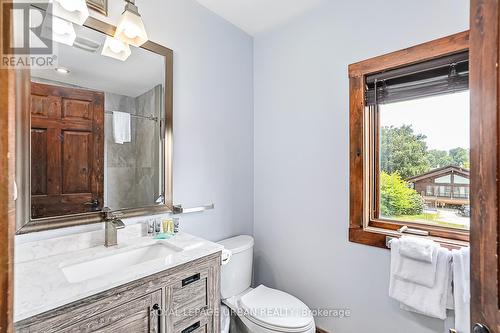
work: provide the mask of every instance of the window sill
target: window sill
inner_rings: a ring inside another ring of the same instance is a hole
[[[402,236],[398,231],[383,229],[384,228],[369,227],[364,228],[358,227],[349,227],[349,241],[356,243],[380,248],[389,249],[386,244],[386,237],[391,237],[398,238]],[[442,246],[449,249],[456,249],[469,246],[469,242],[467,241],[450,239],[441,237],[431,236],[424,236],[427,238],[431,239],[437,242]],[[404,234],[408,236],[412,234]]]

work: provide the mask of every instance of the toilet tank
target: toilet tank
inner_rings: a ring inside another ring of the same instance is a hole
[[[227,249],[231,251],[232,255],[228,263],[222,267],[221,278],[221,297],[224,299],[240,294],[251,286],[252,279],[253,253],[254,239],[250,236],[242,235],[217,242],[222,245]]]

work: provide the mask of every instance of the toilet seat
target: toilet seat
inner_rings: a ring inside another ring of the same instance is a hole
[[[247,292],[240,296],[237,302],[239,307],[242,311],[245,318],[254,324],[265,329],[275,332],[297,333],[308,332],[314,327],[314,322],[309,309],[304,303],[295,297],[282,291],[270,288],[261,285],[256,288]]]

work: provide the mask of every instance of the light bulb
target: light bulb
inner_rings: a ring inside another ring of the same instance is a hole
[[[52,23],[53,26],[52,29],[54,32],[60,35],[64,35],[68,34],[72,27],[71,23],[61,19],[57,18],[54,17]]]
[[[144,24],[136,6],[135,7],[134,1],[127,1],[125,8],[125,10],[122,14],[118,22],[114,37],[121,40],[125,43],[138,47],[145,43],[148,39]]]
[[[59,0],[59,2],[64,9],[68,11],[72,12],[76,11],[79,7],[78,5],[78,1],[72,0]]]
[[[88,8],[85,0],[54,0],[52,5],[48,11],[55,16],[62,18],[71,22],[79,25],[83,25],[86,20],[89,16]]]
[[[119,53],[125,50],[125,46],[123,42],[120,41],[113,38],[111,40],[110,38],[109,46],[110,50],[115,53]]]
[[[124,43],[120,40],[114,38],[110,36],[107,36],[101,53],[102,55],[117,59],[123,61],[125,61],[131,54],[131,50],[128,44]]]
[[[76,33],[72,23],[64,20],[57,17],[53,17],[47,14],[42,25],[41,36],[48,39],[52,40],[56,42],[72,46],[76,38]]]
[[[123,32],[126,36],[128,38],[133,39],[140,35],[140,29],[138,29],[135,25],[129,24],[124,30]]]

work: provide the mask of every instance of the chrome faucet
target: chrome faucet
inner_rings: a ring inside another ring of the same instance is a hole
[[[117,230],[125,228],[125,225],[121,219],[118,218],[122,216],[122,213],[112,212],[110,208],[106,207],[103,210],[105,225],[105,247],[117,246]]]

